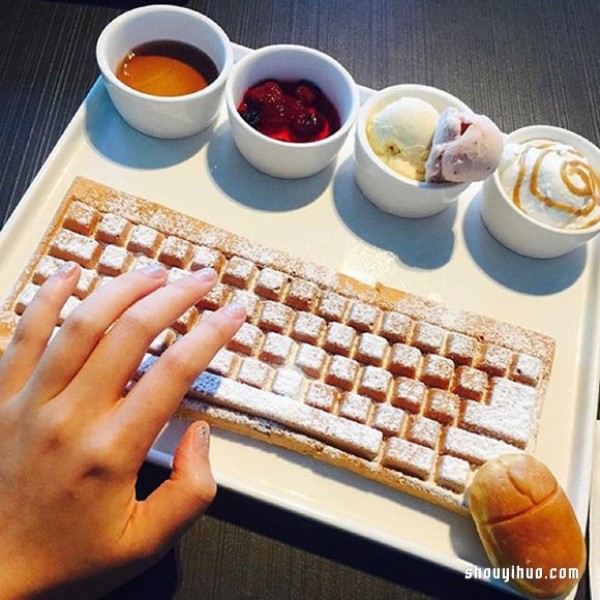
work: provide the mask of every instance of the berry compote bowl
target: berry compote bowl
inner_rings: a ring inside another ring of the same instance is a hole
[[[271,176],[291,179],[311,176],[321,171],[336,157],[357,117],[360,102],[357,88],[349,72],[334,59],[319,51],[298,45],[271,45],[249,53],[236,64],[227,82],[225,94],[230,126],[238,150],[253,167]]]

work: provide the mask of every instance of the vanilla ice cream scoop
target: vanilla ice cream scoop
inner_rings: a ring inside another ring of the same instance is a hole
[[[373,150],[386,165],[397,173],[410,178],[423,181],[425,172],[425,166],[437,124],[440,116],[437,110],[427,102],[415,97],[405,96],[391,103],[377,113],[368,121],[366,129],[367,137],[370,145]]]
[[[592,169],[586,157],[570,145],[544,140],[537,140],[521,144],[513,143],[506,146],[498,171],[501,182],[512,202],[520,209],[539,222],[562,229],[580,229],[589,227],[600,221],[600,185],[597,174]]]
[[[440,116],[432,143],[431,151],[426,164],[425,180],[431,183],[464,183],[485,180],[497,167],[503,152],[503,135],[496,125],[486,116],[461,111],[453,107],[449,107]]]

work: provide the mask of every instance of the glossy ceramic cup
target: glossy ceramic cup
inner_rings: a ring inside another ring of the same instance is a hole
[[[600,222],[590,227],[582,229],[560,229],[537,221],[515,206],[501,182],[499,170],[484,182],[480,206],[482,219],[489,232],[501,243],[515,252],[533,258],[553,258],[566,254],[590,240],[600,232]],[[600,174],[600,149],[589,141],[575,133],[558,127],[538,125],[518,129],[507,136],[505,143],[521,143],[536,140],[550,140],[570,145],[585,155],[596,174]]]
[[[402,84],[389,87],[374,93],[361,108],[356,127],[354,157],[355,175],[358,186],[366,197],[381,210],[397,216],[412,218],[421,218],[436,214],[453,204],[470,184],[436,184],[419,181],[396,173],[383,162],[372,149],[367,137],[367,124],[371,118],[389,104],[403,97],[416,97],[429,103],[440,113],[450,105],[464,111],[470,111],[467,105],[447,92],[433,87],[415,84]]]
[[[351,76],[344,67],[328,55],[313,49],[296,45],[272,45],[249,53],[236,64],[227,83],[225,95],[229,121],[236,146],[247,161],[257,169],[271,176],[282,178],[300,178],[312,175],[324,169],[335,157],[341,148],[356,118],[359,108],[358,90]],[[289,80],[307,80],[318,86],[334,105],[339,113],[341,124],[340,129],[325,139],[304,143],[293,143],[273,139],[252,128],[239,114],[237,108],[246,90],[264,79]]]
[[[227,35],[214,21],[194,10],[170,5],[150,5],[125,12],[108,24],[99,37],[96,48],[96,58],[109,95],[116,109],[131,126],[145,134],[160,138],[181,138],[200,132],[211,124],[219,111],[226,82],[233,64],[233,51]],[[137,91],[120,81],[116,75],[118,65],[130,50],[144,43],[158,40],[173,40],[193,45],[207,54],[215,63],[219,74],[216,80],[200,91],[180,96],[169,97],[155,96]]]

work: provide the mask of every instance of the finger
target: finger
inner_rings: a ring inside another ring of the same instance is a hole
[[[156,290],[164,284],[168,273],[162,268],[151,266],[124,274],[101,287],[80,304],[68,317],[44,354],[33,374],[30,384],[32,388],[32,395],[37,395],[43,392],[47,399],[53,397],[63,390],[76,375],[113,322],[130,306],[141,298]]]
[[[174,323],[179,316],[196,303],[213,287],[217,280],[217,272],[209,268],[196,272],[158,290],[130,307],[115,324],[100,342],[75,380],[73,388],[81,398],[86,396],[101,385],[103,397],[110,399],[111,403],[120,397],[125,386],[131,378],[153,339],[163,330]]]
[[[137,504],[133,519],[129,520],[131,529],[127,533],[130,537],[134,553],[158,555],[175,542],[180,535],[203,513],[213,500],[216,493],[216,484],[211,471],[209,460],[209,445],[210,431],[207,424],[200,421],[191,425],[184,434],[175,453],[170,479],[165,482],[144,501]]]
[[[45,350],[57,324],[61,310],[69,297],[74,292],[81,271],[77,263],[67,262],[63,268],[44,282],[24,312],[17,326],[11,342],[6,349],[0,364],[0,400],[20,391],[30,377]]]
[[[138,449],[140,464],[149,447],[177,407],[182,397],[197,377],[206,367],[218,350],[229,341],[244,321],[246,312],[243,307],[236,305],[229,305],[220,309],[199,324],[191,331],[171,346],[140,380],[125,398],[115,416],[118,420],[118,427],[123,431],[127,431],[131,447]]]

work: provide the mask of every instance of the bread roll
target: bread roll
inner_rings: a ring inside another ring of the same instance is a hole
[[[538,460],[527,454],[508,454],[486,462],[475,474],[469,490],[469,506],[480,537],[490,560],[494,566],[503,568],[513,585],[523,592],[539,598],[552,598],[565,595],[572,589],[583,574],[586,562],[586,549],[583,534],[567,496],[547,467]]]

